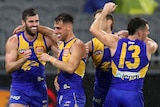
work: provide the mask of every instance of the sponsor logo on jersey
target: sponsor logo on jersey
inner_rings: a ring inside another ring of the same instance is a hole
[[[131,80],[139,79],[140,77],[140,73],[136,72],[132,72],[124,71],[117,71],[116,76],[117,77],[122,79],[122,80],[126,79]]]
[[[71,87],[69,85],[65,84],[63,86],[64,89],[69,89]]]
[[[22,50],[18,50],[20,51],[17,53],[22,54],[25,52],[25,49],[20,49]]]

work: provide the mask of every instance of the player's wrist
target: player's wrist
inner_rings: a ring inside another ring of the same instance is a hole
[[[24,62],[26,61],[24,57],[22,58],[20,59],[22,59],[22,63],[26,63]]]
[[[52,63],[54,65],[57,60],[57,59],[51,56],[50,55],[49,62]]]

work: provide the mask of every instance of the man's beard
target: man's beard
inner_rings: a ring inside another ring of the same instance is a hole
[[[26,27],[26,31],[29,35],[34,36],[35,36],[36,33],[33,33],[29,27]]]

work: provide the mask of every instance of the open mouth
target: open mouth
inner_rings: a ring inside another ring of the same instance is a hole
[[[59,34],[57,34],[57,37],[60,38],[62,36]]]
[[[37,27],[31,27],[32,30],[37,30]]]

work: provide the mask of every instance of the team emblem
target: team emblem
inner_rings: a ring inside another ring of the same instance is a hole
[[[40,54],[44,53],[44,47],[42,46],[37,46],[35,50],[36,54],[40,55]]]
[[[69,51],[68,47],[67,49],[64,49],[63,54],[63,56],[68,56],[69,52]]]

